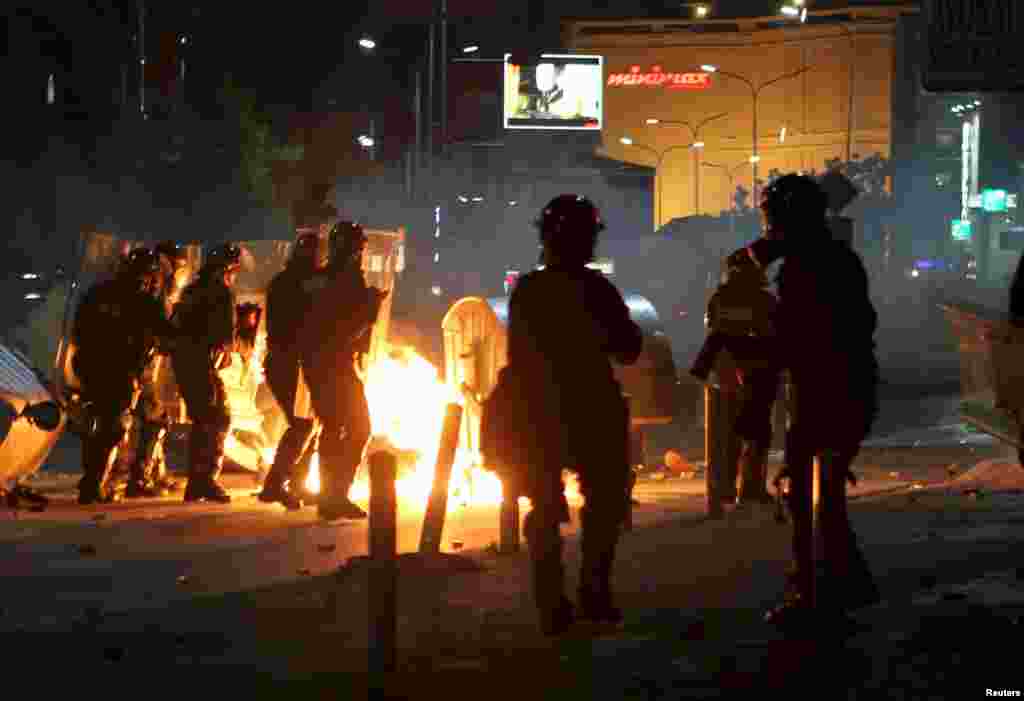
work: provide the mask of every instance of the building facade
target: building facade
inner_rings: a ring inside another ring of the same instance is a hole
[[[889,158],[892,146],[892,95],[896,64],[896,30],[900,14],[918,12],[916,4],[881,5],[810,12],[805,23],[777,16],[745,19],[575,20],[564,22],[564,41],[570,52],[604,55],[605,72],[603,154],[614,159],[657,167],[655,228],[682,216],[717,213],[733,208],[736,186],[755,193],[754,177],[763,182],[771,171],[821,171],[830,159],[854,160],[876,154]]]

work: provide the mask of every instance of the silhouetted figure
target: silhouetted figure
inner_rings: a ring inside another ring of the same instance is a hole
[[[778,277],[779,300],[778,329],[782,356],[792,384],[792,424],[787,436],[786,473],[790,480],[789,503],[794,523],[794,569],[785,603],[768,616],[773,622],[829,625],[829,617],[876,602],[879,594],[849,523],[845,490],[850,467],[877,414],[878,369],[873,339],[878,319],[869,297],[867,275],[859,256],[846,244],[833,238],[825,222],[826,195],[813,179],[788,174],[764,192],[761,205],[766,224],[766,235],[747,250],[762,267],[779,257],[785,258]],[[815,589],[812,525],[812,478],[814,457],[822,460],[820,502],[824,574]]]
[[[737,415],[734,430],[742,442],[740,457],[740,485],[738,497],[735,493],[735,468],[722,470],[723,498],[734,497],[741,503],[773,503],[767,488],[767,459],[772,437],[772,408],[778,394],[781,372],[775,326],[778,303],[775,297],[768,289],[764,273],[750,258],[745,249],[727,258],[727,279],[710,298],[707,314],[709,334],[690,373],[705,382],[721,350],[728,349],[739,379]]]
[[[624,364],[635,363],[642,349],[642,336],[619,292],[603,275],[584,266],[593,259],[598,235],[603,228],[597,209],[588,199],[574,195],[561,195],[550,202],[538,222],[545,268],[520,277],[509,302],[508,370],[518,377],[531,410],[533,434],[512,437],[537,447],[532,460],[521,468],[520,491],[530,498],[533,507],[526,519],[525,532],[531,557],[534,593],[544,633],[554,635],[567,631],[576,615],[565,593],[559,524],[569,518],[561,472],[568,467],[577,470],[585,505],[581,511],[582,533],[579,603],[581,615],[590,620],[617,623],[622,619],[614,604],[611,589],[611,574],[618,540],[630,506],[628,492],[630,476],[628,411],[620,386],[613,374],[609,358]]]
[[[143,374],[141,395],[135,411],[135,418],[139,423],[139,437],[125,496],[129,498],[158,497],[178,488],[177,483],[168,475],[163,449],[170,423],[158,396],[158,376],[169,372],[169,363],[166,358],[156,357],[150,363]],[[165,318],[169,318],[178,299],[188,279],[187,256],[185,250],[170,241],[163,241],[154,250],[160,265],[160,282],[155,292]]]
[[[278,445],[274,460],[259,497],[262,502],[279,502],[289,509],[301,508],[303,500],[303,485],[296,482],[297,466],[310,441],[314,427],[314,420],[295,416],[295,406],[301,362],[299,335],[310,306],[311,296],[305,287],[319,267],[319,239],[316,233],[304,233],[298,237],[293,254],[284,270],[277,274],[270,283],[267,295],[267,354],[265,369],[267,382],[287,421],[287,428]]]
[[[112,279],[99,283],[88,291],[77,309],[72,334],[76,347],[73,363],[74,372],[81,382],[83,398],[90,407],[91,429],[83,442],[83,478],[79,481],[79,504],[107,503],[115,499],[107,484],[116,454],[116,448],[125,436],[135,402],[138,381],[159,343],[171,340],[174,335],[153,293],[159,283],[159,265],[155,255],[147,249],[135,249],[124,259]]]
[[[189,474],[184,496],[186,502],[199,501],[230,502],[230,497],[218,481],[222,470],[226,440],[230,430],[231,418],[227,403],[227,392],[218,371],[230,366],[236,340],[236,302],[233,290],[241,265],[241,249],[233,244],[224,244],[212,250],[194,282],[185,289],[172,317],[181,334],[181,341],[171,356],[173,369],[192,424],[189,442]]]
[[[330,259],[326,268],[312,277],[306,284],[313,299],[301,333],[302,364],[307,378],[314,411],[322,426],[319,445],[321,493],[318,499],[318,515],[328,521],[340,518],[366,519],[366,513],[348,497],[371,433],[371,422],[363,383],[356,370],[356,365],[369,351],[373,327],[387,293],[366,285],[362,268],[362,260],[367,242],[366,234],[358,224],[340,222],[331,229],[329,240]]]

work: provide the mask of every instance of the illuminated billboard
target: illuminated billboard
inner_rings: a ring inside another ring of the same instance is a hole
[[[503,121],[505,129],[562,130],[600,131],[603,120],[603,60],[601,56],[542,54],[537,64],[522,66],[510,62],[510,54],[506,54],[504,62],[504,96]]]

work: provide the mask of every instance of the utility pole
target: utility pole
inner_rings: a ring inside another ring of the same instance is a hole
[[[145,86],[145,66],[146,62],[145,49],[145,4],[144,0],[139,0],[138,5],[139,38],[138,42],[139,78],[139,100],[140,112],[145,119],[146,117]]]
[[[441,70],[440,105],[440,133],[441,141],[440,148],[442,157],[446,156],[447,146],[448,124],[448,92],[447,88],[448,76],[448,52],[447,29],[448,24],[447,7],[447,0],[440,0],[441,46],[440,45],[441,57],[440,66]]]

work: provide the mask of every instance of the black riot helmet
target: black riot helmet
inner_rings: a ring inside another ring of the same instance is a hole
[[[159,243],[154,250],[157,255],[165,257],[174,263],[176,267],[186,264],[188,258],[186,250],[175,242],[170,240]]]
[[[728,284],[762,288],[768,284],[764,269],[753,259],[748,248],[742,248],[728,256],[725,260],[725,280]]]
[[[828,204],[828,197],[820,185],[810,177],[794,174],[787,174],[774,182],[763,190],[760,206],[765,218],[769,238],[786,237],[790,242],[810,235],[817,236],[822,235],[825,225],[825,215]]]
[[[361,258],[368,240],[364,230],[359,224],[349,221],[339,221],[331,229],[329,236],[330,265],[335,266],[344,265],[348,262],[354,262]]]
[[[214,247],[209,253],[203,267],[204,272],[211,273],[215,271],[238,271],[241,267],[242,252],[240,247],[233,243],[226,243]]]
[[[158,256],[147,248],[136,248],[128,253],[118,270],[118,277],[138,285],[139,289],[152,293],[158,287],[161,270]]]
[[[593,259],[598,234],[605,228],[598,209],[587,197],[573,194],[564,194],[556,197],[545,207],[536,223],[539,230],[541,243],[545,258],[565,263],[584,265]]]
[[[318,267],[321,261],[320,244],[320,238],[315,231],[302,231],[299,235],[294,246],[289,262],[289,266],[298,266],[304,268],[313,268]]]

